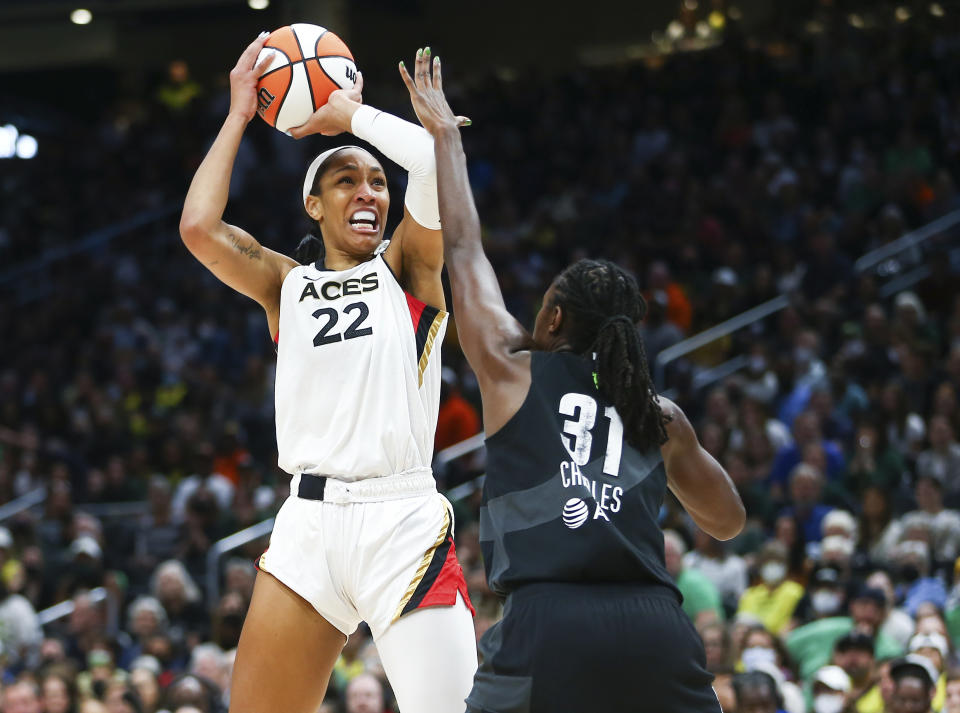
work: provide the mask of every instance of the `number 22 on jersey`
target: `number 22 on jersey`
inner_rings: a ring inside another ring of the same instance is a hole
[[[560,399],[559,410],[560,415],[571,417],[563,421],[563,435],[562,440],[573,461],[580,466],[584,466],[589,462],[593,441],[593,430],[596,424],[598,405],[595,399],[587,395],[579,393],[567,393]],[[604,408],[604,415],[610,422],[603,466],[603,472],[612,476],[618,476],[622,454],[623,426],[621,418],[612,405]]]

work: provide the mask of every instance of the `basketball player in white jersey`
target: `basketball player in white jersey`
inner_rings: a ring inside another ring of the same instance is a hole
[[[265,310],[268,327],[277,344],[276,410],[279,465],[292,475],[291,494],[278,515],[268,550],[263,555],[233,674],[230,709],[239,713],[313,713],[320,707],[335,660],[360,621],[367,621],[402,713],[460,713],[477,664],[470,603],[453,547],[450,505],[436,490],[430,467],[440,388],[440,346],[447,324],[441,280],[442,251],[432,139],[422,128],[360,104],[361,79],[353,89],[337,91],[293,136],[353,132],[409,171],[404,216],[387,246],[383,238],[390,197],[378,159],[359,146],[326,151],[311,163],[303,185],[302,204],[321,232],[324,255],[311,264],[301,264],[258,243],[248,232],[223,222],[232,167],[244,130],[256,111],[257,56],[267,36],[262,35],[247,48],[231,73],[231,106],[222,128],[196,173],[185,200],[180,229],[186,247],[223,282],[258,302]]]

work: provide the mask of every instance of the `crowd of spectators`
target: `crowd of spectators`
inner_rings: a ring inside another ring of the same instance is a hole
[[[954,73],[960,38],[949,18],[923,16],[866,30],[828,13],[808,32],[757,41],[734,36],[714,49],[519,81],[502,74],[449,79],[451,102],[474,120],[464,135],[486,243],[511,311],[529,324],[550,276],[579,256],[605,256],[634,271],[645,289],[650,311],[642,328],[649,358],[694,333],[783,293],[788,307],[671,365],[660,380],[690,416],[705,447],[725,466],[747,505],[748,526],[736,540],[721,544],[699,531],[671,498],[662,510],[667,562],[698,630],[724,711],[849,712],[960,711],[960,679],[953,674],[960,631],[960,323],[960,270],[949,230],[875,270],[857,271],[855,258],[960,207],[960,82]],[[92,124],[72,127],[74,140],[42,135],[38,157],[0,173],[0,299],[0,503],[46,488],[43,505],[10,518],[0,530],[0,633],[3,713],[219,713],[228,703],[231,664],[264,540],[252,542],[211,573],[206,559],[212,542],[276,513],[290,481],[275,465],[272,347],[257,306],[216,282],[183,249],[176,232],[177,204],[227,108],[223,79],[201,82],[179,63],[154,96],[121,97]],[[297,207],[297,181],[317,144],[303,145],[257,124],[240,147],[227,216],[273,248],[290,253],[307,226]],[[362,630],[347,641],[322,712],[383,713],[391,699],[369,635]],[[476,385],[449,330],[438,446],[453,444],[479,430]],[[458,551],[476,607],[478,637],[499,617],[499,603],[484,584],[473,492],[456,501]],[[369,100],[407,115],[401,92],[367,78]],[[747,367],[703,388],[696,375],[737,355]],[[443,488],[480,472],[477,456],[440,473]],[[41,625],[37,612],[64,600],[73,603],[69,616]],[[885,286],[916,271],[927,278],[886,297]],[[396,214],[403,185],[396,169],[390,173]]]

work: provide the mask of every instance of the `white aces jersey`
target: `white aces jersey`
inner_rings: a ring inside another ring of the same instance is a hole
[[[440,396],[440,346],[446,330],[447,312],[429,306],[403,291],[382,255],[345,271],[326,270],[320,263],[295,267],[287,274],[281,289],[275,403],[279,466],[289,474],[307,473],[354,481],[426,469],[431,467]]]

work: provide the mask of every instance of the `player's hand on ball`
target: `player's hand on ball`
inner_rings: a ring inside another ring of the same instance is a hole
[[[258,56],[269,36],[269,32],[262,32],[242,53],[235,66],[230,73],[231,96],[229,113],[239,115],[249,122],[257,112],[257,84],[260,76],[269,62],[269,58],[265,58],[258,66],[256,62]]]
[[[332,136],[351,131],[351,122],[353,114],[362,101],[363,75],[358,70],[356,82],[352,88],[333,91],[324,105],[315,111],[305,123],[289,130],[289,134],[295,139],[314,134],[321,134],[325,136]]]
[[[428,47],[417,51],[414,75],[413,79],[402,61],[399,66],[401,76],[410,93],[412,105],[421,123],[428,132],[435,135],[445,129],[471,125],[470,120],[466,117],[454,115],[443,93],[440,58],[436,57],[431,58],[431,51]]]

